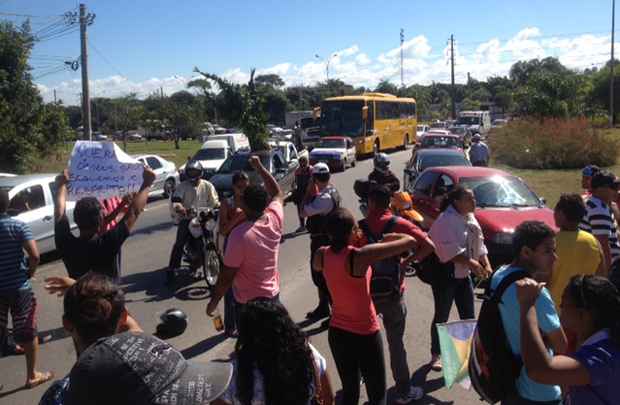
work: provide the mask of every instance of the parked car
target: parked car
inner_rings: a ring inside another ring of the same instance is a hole
[[[315,164],[319,162],[324,162],[334,171],[345,171],[348,166],[353,167],[356,165],[356,148],[352,139],[348,137],[338,136],[330,136],[321,138],[320,142],[310,153],[310,164]]]
[[[0,177],[13,177],[17,176],[15,174],[7,173],[0,173]]]
[[[501,170],[491,168],[455,166],[429,168],[420,174],[409,190],[413,197],[414,208],[424,216],[425,227],[429,227],[439,214],[439,209],[442,198],[454,185],[460,184],[472,190],[476,199],[475,215],[482,228],[491,263],[494,268],[502,264],[511,262],[513,258],[512,245],[513,234],[516,227],[526,220],[540,220],[556,230],[553,211],[545,206],[545,200],[539,197],[519,178]]]
[[[418,139],[418,140],[422,137],[424,133],[430,130],[430,127],[427,125],[417,125],[416,132],[416,139]]]
[[[159,195],[159,194],[166,198],[172,194],[179,183],[180,179],[175,163],[164,159],[162,157],[155,155],[134,155],[133,157],[137,160],[149,166],[156,173],[156,178],[152,186],[149,194],[150,196]]]
[[[251,152],[247,151],[243,151],[235,154],[226,159],[216,174],[209,180],[215,187],[220,196],[225,197],[232,195],[232,177],[235,172],[239,171],[243,171],[247,173],[252,183],[263,182],[248,162]],[[272,149],[258,154],[263,165],[275,178],[286,196],[291,193],[295,171],[299,166],[298,160],[294,160],[287,164],[283,156],[278,149]]]
[[[127,135],[127,141],[136,142],[140,142],[145,140],[143,136],[137,133],[132,133]]]
[[[433,148],[452,148],[463,149],[464,145],[462,140],[459,135],[449,134],[442,134],[429,132],[424,135],[419,143],[416,147],[416,149]]]
[[[8,212],[9,215],[28,224],[37,243],[40,253],[47,253],[55,250],[54,229],[54,200],[56,192],[55,174],[35,174],[0,178],[0,189],[8,191],[10,200]],[[66,212],[72,230],[76,228],[73,218],[74,202],[67,201]]]
[[[461,149],[428,148],[430,149],[418,149],[413,151],[411,158],[404,169],[403,182],[403,189],[408,190],[410,185],[414,182],[418,175],[428,168],[442,166],[471,166],[470,162]]]
[[[212,140],[206,141],[190,160],[193,161],[199,161],[203,167],[204,171],[203,178],[208,179],[215,174],[226,159],[234,153],[225,139],[216,139]],[[179,173],[181,180],[185,180],[185,164],[179,168]]]
[[[442,121],[436,120],[436,121],[431,123],[430,125],[431,129],[444,129],[448,127],[449,126],[447,122],[446,121]]]

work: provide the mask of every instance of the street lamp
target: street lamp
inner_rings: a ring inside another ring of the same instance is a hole
[[[338,56],[338,52],[337,54],[336,52],[332,54],[327,58],[325,62],[326,64],[326,80],[329,81],[329,66],[332,59]],[[315,54],[315,58],[320,59],[321,57],[319,56],[321,55]]]

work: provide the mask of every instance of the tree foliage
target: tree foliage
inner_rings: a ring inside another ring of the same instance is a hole
[[[10,171],[23,172],[35,166],[38,159],[50,153],[65,139],[67,131],[67,122],[63,109],[54,104],[45,105],[32,81],[31,71],[28,61],[33,45],[33,38],[27,23],[18,28],[12,22],[0,21],[0,171]]]

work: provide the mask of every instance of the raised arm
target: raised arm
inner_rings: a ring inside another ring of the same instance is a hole
[[[65,215],[66,207],[67,190],[67,186],[69,179],[68,169],[64,169],[56,178],[56,182],[57,192],[56,197],[54,201],[54,216],[55,222],[59,222]]]
[[[283,202],[284,195],[280,187],[275,179],[271,174],[262,164],[258,156],[252,156],[248,159],[250,164],[261,177],[264,181],[265,189],[274,200],[277,199]]]
[[[143,183],[139,191],[133,199],[124,218],[127,228],[131,231],[135,224],[139,216],[144,209],[146,205],[150,188],[156,176],[154,172],[149,168],[145,166],[143,174]]]
[[[370,265],[378,261],[404,253],[414,248],[416,244],[416,240],[411,236],[403,234],[386,234],[382,242],[367,245],[358,250],[353,260],[353,268],[351,268],[351,274],[356,277],[360,277],[364,275]]]

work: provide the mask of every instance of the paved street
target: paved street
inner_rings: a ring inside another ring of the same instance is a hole
[[[212,321],[204,313],[208,293],[202,280],[194,282],[187,277],[179,282],[176,293],[163,287],[164,269],[167,264],[176,229],[170,221],[166,201],[152,201],[139,221],[139,227],[123,247],[123,279],[130,311],[147,332],[154,332],[160,312],[172,307],[181,308],[189,314],[191,324],[183,335],[170,340],[188,359],[203,360],[226,357],[232,350],[234,342],[215,332]],[[429,359],[430,342],[429,331],[433,308],[430,287],[411,277],[408,282],[407,300],[409,313],[406,335],[406,344],[411,371],[417,381],[423,382],[427,395],[418,404],[479,404],[476,395],[457,386],[449,390],[444,388],[441,373],[429,372],[424,365]],[[66,274],[61,261],[50,261],[39,269],[34,284],[39,306],[39,325],[41,340],[39,368],[53,371],[58,378],[68,373],[75,358],[72,342],[63,332],[61,321],[62,299],[45,293],[42,287],[45,276]],[[297,236],[287,235],[280,252],[282,299],[296,321],[303,321],[306,312],[316,306],[316,291],[309,277],[309,239],[307,234]],[[36,403],[49,384],[30,390],[19,390],[25,380],[25,364],[24,357],[0,358],[1,382],[5,388],[0,394],[0,404],[22,405]],[[353,180],[366,177],[371,170],[372,160],[366,160],[344,173],[336,174],[333,181],[341,193],[345,205],[359,215],[356,198],[352,190]],[[340,389],[340,383],[327,341],[327,331],[314,329],[318,324],[304,326],[311,336],[312,342],[327,359],[329,371],[336,391]],[[411,151],[391,153],[392,168],[402,180],[402,171]],[[290,205],[285,208],[286,217],[285,224],[287,232],[292,232],[298,225],[294,206]],[[388,362],[388,388],[393,385]]]

